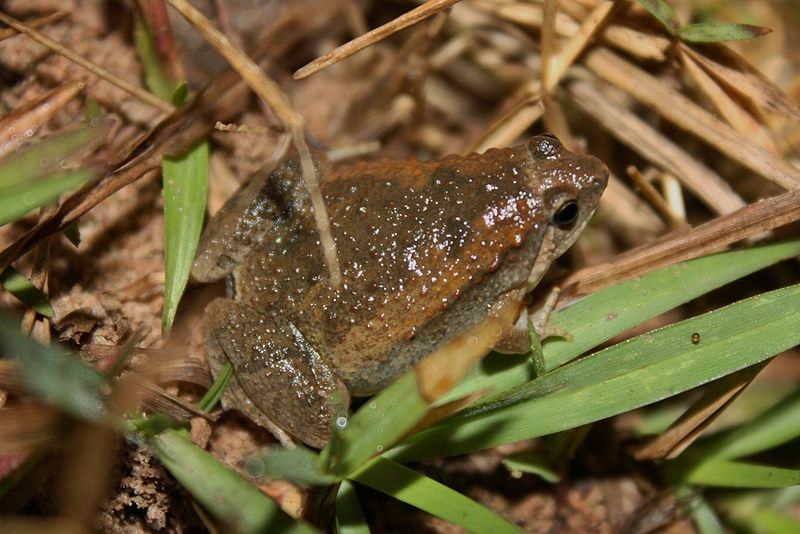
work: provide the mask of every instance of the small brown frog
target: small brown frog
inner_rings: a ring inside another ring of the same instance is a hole
[[[260,425],[280,434],[280,428],[311,446],[323,447],[329,439],[333,419],[347,412],[351,396],[367,396],[383,388],[429,353],[481,322],[499,306],[515,305],[523,313],[525,294],[533,289],[554,259],[570,247],[592,215],[607,182],[608,170],[597,158],[567,152],[555,137],[544,134],[513,148],[428,162],[389,160],[358,163],[336,171],[322,153],[313,154],[343,274],[341,287],[330,286],[298,160],[289,157],[241,189],[208,224],[192,271],[197,280],[209,281],[229,275],[229,298],[214,300],[204,314],[204,336],[213,374],[229,361],[235,370],[222,405],[236,408]],[[506,352],[528,352],[526,313],[515,326],[510,324],[499,345]]]

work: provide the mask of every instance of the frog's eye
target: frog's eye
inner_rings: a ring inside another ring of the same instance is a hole
[[[569,199],[562,203],[555,212],[552,218],[553,224],[563,230],[567,230],[571,226],[577,221],[579,210],[577,201],[573,199]]]

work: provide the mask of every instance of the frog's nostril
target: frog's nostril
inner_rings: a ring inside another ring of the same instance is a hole
[[[566,201],[557,209],[552,218],[553,224],[563,230],[568,229],[577,221],[579,210],[577,200],[571,199]]]

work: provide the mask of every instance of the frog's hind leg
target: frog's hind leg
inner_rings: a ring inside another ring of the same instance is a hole
[[[205,341],[212,372],[216,375],[227,360],[234,364],[234,373],[223,400],[224,407],[235,407],[255,422],[271,431],[282,441],[286,438],[285,431],[309,445],[320,448],[328,443],[333,422],[337,416],[346,413],[350,401],[347,389],[316,351],[290,322],[271,314],[263,314],[241,303],[227,299],[217,299],[210,304],[205,313],[204,328]]]

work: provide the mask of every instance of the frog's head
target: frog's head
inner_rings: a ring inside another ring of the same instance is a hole
[[[567,250],[575,241],[591,217],[608,182],[608,170],[604,163],[593,156],[573,153],[565,149],[558,139],[551,135],[546,134],[533,137],[527,145],[535,175],[533,182],[536,193],[542,200],[547,227],[536,263],[547,265]],[[544,273],[535,273],[531,276],[540,276]]]

